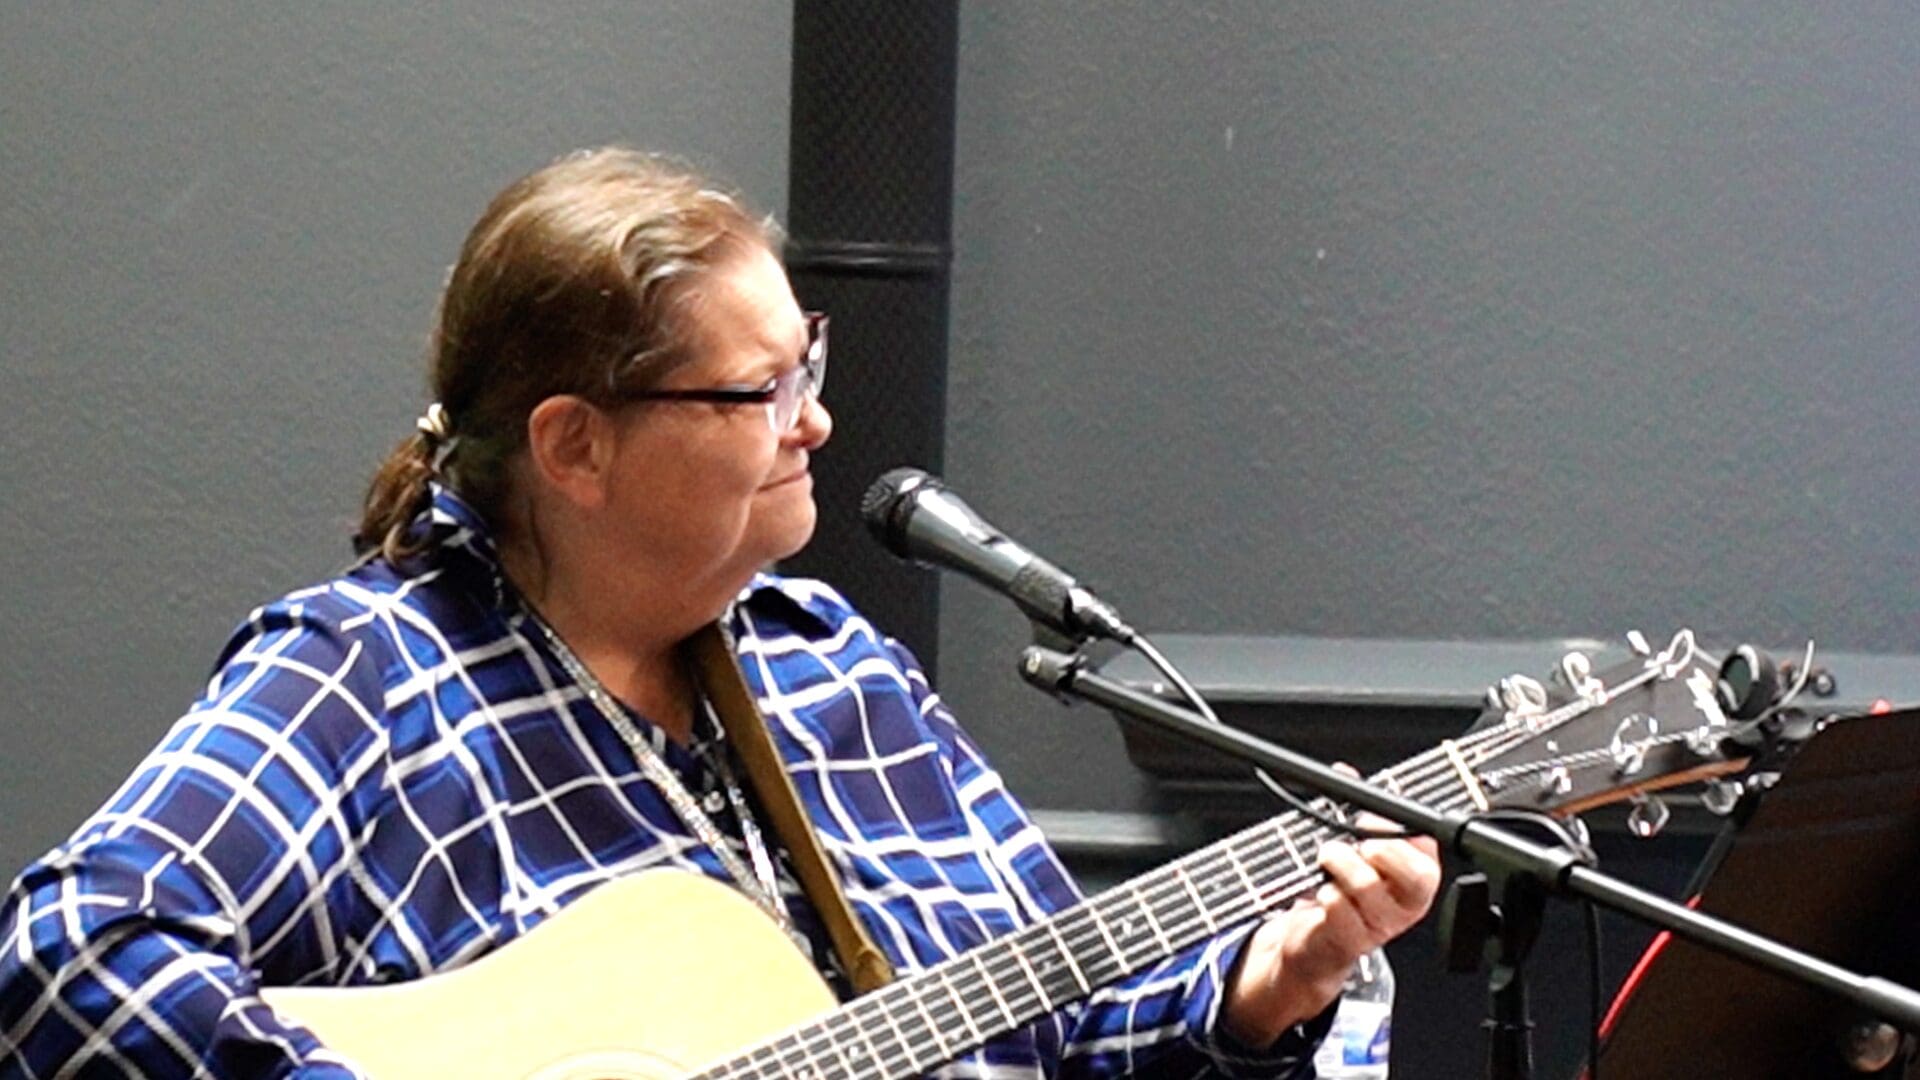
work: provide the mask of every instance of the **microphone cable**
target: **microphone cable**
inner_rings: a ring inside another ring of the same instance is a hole
[[[1399,826],[1383,827],[1365,826],[1337,818],[1312,805],[1310,801],[1289,789],[1263,768],[1253,767],[1253,775],[1269,792],[1311,820],[1337,833],[1360,839],[1407,839],[1417,835]],[[1141,654],[1207,723],[1220,728],[1228,728],[1200,693],[1146,636],[1135,631],[1122,641]]]

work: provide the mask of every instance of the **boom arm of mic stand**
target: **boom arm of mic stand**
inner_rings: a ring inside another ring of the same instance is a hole
[[[1343,774],[1318,761],[1240,731],[1210,723],[1190,711],[1086,669],[1084,658],[1032,645],[1022,654],[1021,673],[1030,683],[1058,697],[1087,700],[1173,734],[1266,769],[1309,788],[1377,814],[1412,831],[1436,837],[1442,845],[1492,871],[1531,875],[1549,892],[1580,896],[1745,963],[1789,977],[1843,998],[1909,1032],[1920,1033],[1920,993],[1889,980],[1855,973],[1581,865],[1571,852],[1538,844],[1470,816],[1440,812]]]

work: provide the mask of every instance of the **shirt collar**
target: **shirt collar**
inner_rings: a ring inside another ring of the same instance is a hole
[[[415,518],[411,528],[417,536],[422,533],[433,558],[442,571],[467,580],[490,597],[491,605],[497,608],[505,606],[511,594],[492,532],[481,514],[449,487],[437,480],[429,480],[429,505]]]

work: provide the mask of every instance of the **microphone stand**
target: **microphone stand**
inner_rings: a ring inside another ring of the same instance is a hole
[[[1187,709],[1129,687],[1088,669],[1087,657],[1034,644],[1024,651],[1019,669],[1026,681],[1064,701],[1086,700],[1269,771],[1325,795],[1375,813],[1415,833],[1436,837],[1443,847],[1473,861],[1499,888],[1499,944],[1490,985],[1494,1015],[1489,1024],[1489,1069],[1495,1080],[1530,1080],[1532,1058],[1522,966],[1548,895],[1579,896],[1746,963],[1835,994],[1907,1031],[1920,1031],[1920,993],[1888,980],[1857,974],[1588,868],[1568,849],[1539,844],[1471,816],[1438,811],[1337,771],[1313,759],[1235,729],[1213,724]]]

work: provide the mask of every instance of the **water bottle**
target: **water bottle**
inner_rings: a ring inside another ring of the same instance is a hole
[[[1388,1080],[1394,978],[1384,951],[1378,949],[1360,958],[1347,978],[1331,1031],[1314,1056],[1317,1075],[1324,1080]]]

